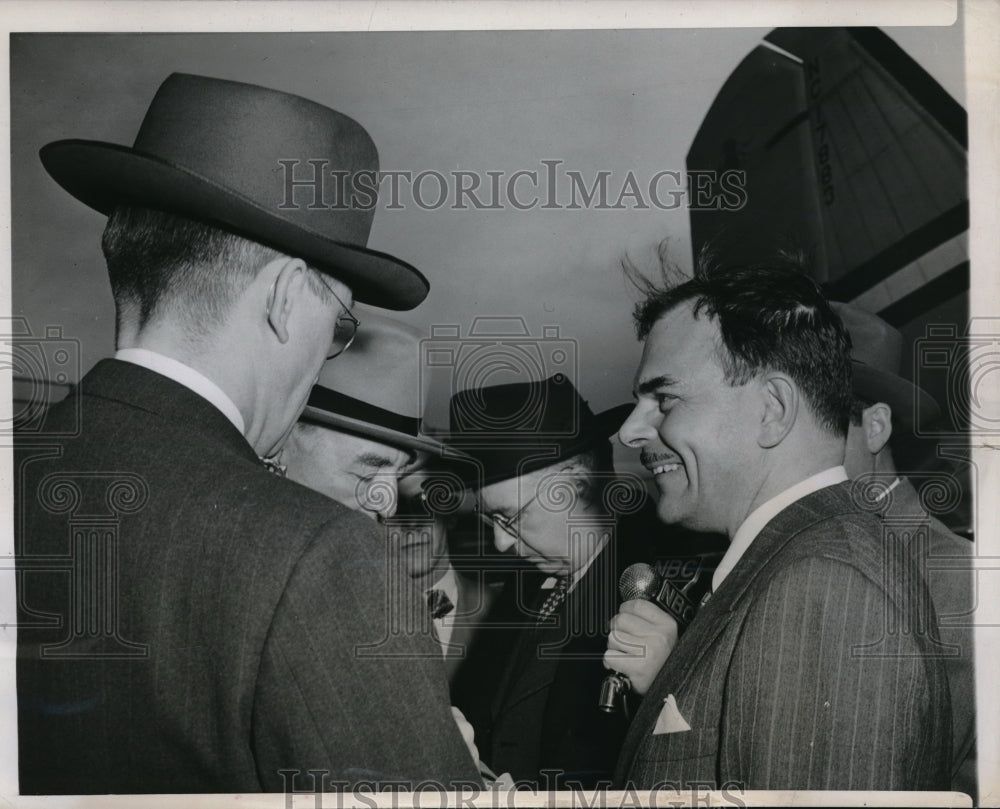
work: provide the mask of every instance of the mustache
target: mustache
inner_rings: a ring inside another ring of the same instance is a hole
[[[645,466],[655,465],[663,461],[679,461],[679,457],[670,451],[656,452],[644,449],[640,453],[640,462]]]

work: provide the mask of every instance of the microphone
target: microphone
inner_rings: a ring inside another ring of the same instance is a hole
[[[662,585],[661,576],[648,564],[640,562],[628,566],[622,573],[619,579],[619,590],[622,601],[641,599],[657,602],[657,598]],[[618,672],[612,671],[603,679],[598,705],[600,710],[610,714],[621,708],[627,717],[628,713],[626,700],[627,692],[631,689],[631,684],[627,676]]]

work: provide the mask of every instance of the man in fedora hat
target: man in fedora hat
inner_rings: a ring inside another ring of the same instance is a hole
[[[926,543],[918,548],[927,584],[939,622],[941,649],[950,688],[953,733],[951,789],[976,796],[975,718],[972,616],[975,604],[971,569],[972,543],[954,533],[926,509],[933,498],[920,497],[913,481],[935,487],[936,477],[914,472],[909,477],[898,469],[894,449],[908,440],[917,424],[932,421],[940,410],[934,398],[902,376],[903,335],[883,319],[852,304],[832,303],[852,338],[852,405],[844,469],[850,477],[880,487],[874,496],[886,527],[925,535]]]
[[[426,632],[388,632],[400,613],[419,614],[418,595],[387,580],[385,550],[370,520],[270,470],[295,422],[325,359],[347,350],[358,326],[353,301],[394,309],[412,309],[427,295],[427,280],[413,267],[366,247],[373,209],[361,199],[302,205],[282,168],[289,163],[350,174],[377,170],[376,148],[362,126],[341,113],[294,95],[229,81],[174,73],[159,87],[132,148],[77,139],[49,144],[40,153],[47,171],[72,195],[110,217],[102,240],[115,300],[118,353],[89,371],[68,400],[50,409],[43,432],[18,436],[18,549],[24,559],[51,559],[52,565],[19,568],[18,690],[20,791],[24,793],[237,792],[348,789],[360,782],[478,782],[477,771],[452,718],[441,661]]]
[[[951,731],[947,681],[930,634],[914,631],[925,623],[926,586],[910,564],[886,565],[886,560],[906,560],[899,538],[885,538],[879,520],[856,504],[843,464],[850,409],[850,343],[846,331],[813,280],[784,258],[749,266],[702,255],[693,277],[679,284],[648,285],[634,316],[643,351],[635,382],[636,406],[618,433],[625,444],[641,450],[660,494],[657,510],[663,522],[725,533],[730,544],[713,577],[711,594],[675,645],[646,693],[625,739],[616,775],[617,785],[648,790],[664,782],[681,788],[808,789],[947,789]]]
[[[378,316],[366,318],[364,331],[359,333],[350,353],[324,364],[300,418],[279,455],[281,463],[287,465],[289,477],[375,519],[384,520],[394,515],[398,502],[398,478],[432,456],[445,453],[444,445],[422,433],[419,369],[419,332],[400,322]]]
[[[617,578],[627,562],[647,559],[646,546],[633,547],[644,532],[631,536],[615,509],[635,513],[644,500],[639,492],[625,490],[614,474],[610,439],[628,410],[628,404],[595,415],[567,377],[558,374],[540,382],[520,382],[459,391],[450,401],[450,429],[445,442],[472,458],[463,466],[466,483],[475,493],[480,517],[489,526],[497,550],[515,553],[531,565],[501,597],[490,624],[520,626],[512,638],[490,627],[481,631],[498,642],[485,644],[485,654],[461,670],[452,696],[476,728],[476,740],[483,759],[496,773],[508,772],[515,781],[546,789],[580,784],[589,788],[610,777],[627,719],[620,713],[607,713],[599,709],[608,622],[618,601]]]
[[[492,603],[492,589],[481,585],[481,578],[454,568],[449,558],[447,542],[447,516],[427,509],[422,486],[435,479],[442,458],[458,454],[423,432],[421,395],[427,387],[420,384],[420,335],[417,330],[389,318],[366,317],[365,327],[349,353],[325,364],[300,418],[280,454],[280,462],[287,467],[288,477],[380,522],[388,551],[427,600],[435,632],[445,657],[449,677],[453,676],[475,634],[476,622]]]

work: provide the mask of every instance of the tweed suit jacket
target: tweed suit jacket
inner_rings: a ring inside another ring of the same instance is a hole
[[[42,434],[19,436],[16,456],[19,632],[17,661],[20,789],[22,793],[241,792],[328,789],[389,780],[479,782],[476,769],[451,717],[442,660],[417,594],[390,580],[385,541],[371,521],[306,488],[268,472],[233,425],[207,401],[166,377],[128,363],[105,359],[86,376],[70,399],[51,408]],[[390,632],[398,615],[422,617],[415,631]],[[82,429],[71,435],[77,415]],[[304,771],[320,770],[316,781]]]
[[[908,563],[906,551],[883,539],[878,518],[857,511],[847,482],[812,493],[779,512],[763,529],[678,642],[644,699],[623,746],[615,781],[647,789],[657,784],[726,786],[753,789],[948,789],[951,753],[951,721],[948,687],[941,659],[928,652],[935,622],[923,581]],[[683,731],[675,720],[656,727],[670,695],[690,729]]]

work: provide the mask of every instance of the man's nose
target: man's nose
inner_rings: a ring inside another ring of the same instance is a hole
[[[515,546],[517,542],[516,538],[505,531],[498,525],[494,523],[494,542],[496,549],[500,552],[504,552]]]
[[[367,486],[364,494],[363,509],[369,513],[376,519],[384,521],[394,516],[397,510],[398,500],[398,488],[396,480],[392,476],[378,477]]]
[[[635,407],[620,429],[619,438],[624,445],[633,448],[639,448],[658,435],[649,411],[650,407],[641,401]]]

